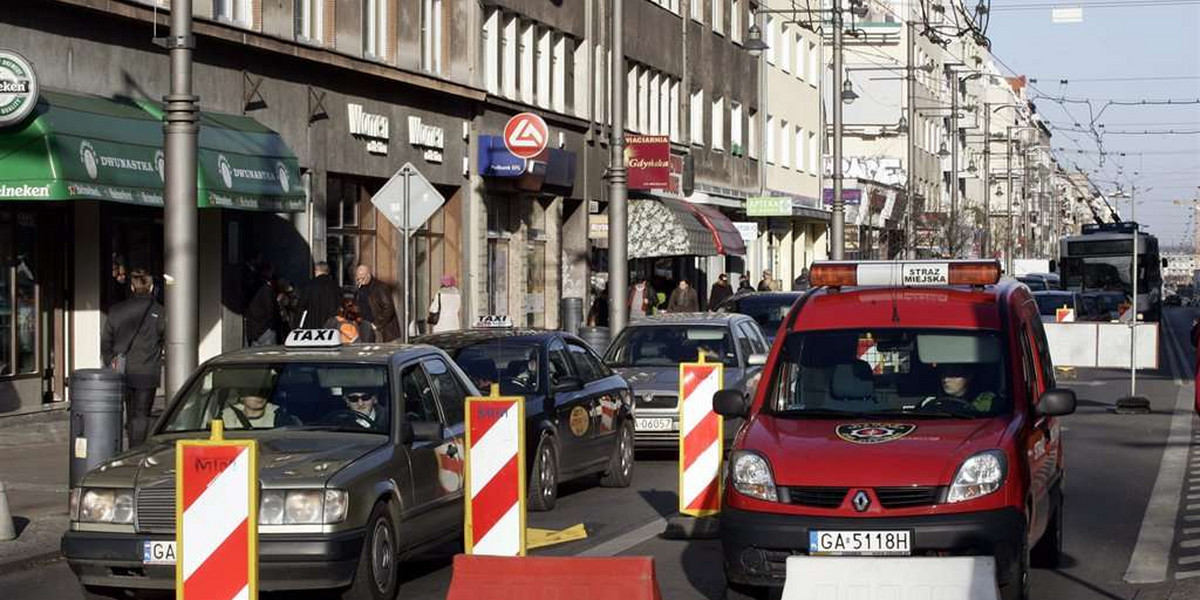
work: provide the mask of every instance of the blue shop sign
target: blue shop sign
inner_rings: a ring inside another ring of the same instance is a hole
[[[526,160],[512,154],[507,150],[502,136],[488,135],[482,135],[478,137],[480,150],[479,163],[480,175],[487,177],[504,177],[515,178],[524,175],[527,167]]]

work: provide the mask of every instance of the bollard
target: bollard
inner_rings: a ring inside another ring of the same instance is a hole
[[[10,510],[6,495],[6,489],[4,483],[0,480],[0,541],[10,541],[16,539],[16,535],[14,523]]]
[[[124,381],[121,375],[109,369],[81,369],[73,372],[70,378],[71,401],[69,450],[70,454],[69,483],[74,488],[87,472],[116,455],[122,448],[122,417],[124,390]]]
[[[584,319],[583,299],[576,297],[566,297],[561,300],[560,305],[561,306],[560,313],[561,330],[574,335],[578,334]]]

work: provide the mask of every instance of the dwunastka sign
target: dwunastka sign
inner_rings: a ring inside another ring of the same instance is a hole
[[[670,141],[668,136],[626,135],[625,158],[628,177],[628,190],[667,190],[670,186],[671,166]]]

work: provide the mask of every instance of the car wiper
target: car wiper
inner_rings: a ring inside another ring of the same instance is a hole
[[[349,427],[334,425],[319,425],[316,424],[312,425],[284,426],[272,428],[275,430],[300,431],[332,431],[356,433],[367,433],[386,434],[386,432],[372,429],[368,429],[360,427]]]
[[[847,417],[856,418],[863,417],[869,413],[854,411],[848,411],[833,409],[816,408],[812,409],[794,409],[774,412],[775,416],[788,417],[826,417],[843,418]]]
[[[890,409],[892,410],[876,411],[872,412],[867,416],[894,416],[901,415],[911,417],[944,418],[956,418],[975,419],[981,416],[978,412],[969,411],[933,410],[911,409]]]

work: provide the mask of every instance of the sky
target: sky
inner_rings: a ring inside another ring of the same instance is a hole
[[[1126,192],[1136,184],[1137,219],[1166,246],[1190,240],[1200,202],[1200,0],[993,0],[987,35],[992,42],[992,52],[1013,72],[1036,80],[1029,93],[1039,112],[1055,127],[1051,141],[1060,165],[1082,167],[1096,184],[1111,195],[1118,181]],[[1083,6],[1082,23],[1053,23],[1051,6]],[[1191,103],[1166,105],[1110,105],[1108,101],[1163,101],[1168,99]],[[1119,199],[1117,209],[1128,219],[1129,199]],[[1106,156],[1101,156],[1093,131],[1106,132],[1100,136]],[[1132,135],[1119,133],[1150,130],[1152,135]],[[1171,135],[1166,130],[1197,133]]]

